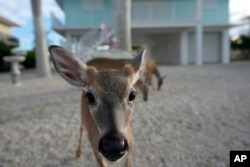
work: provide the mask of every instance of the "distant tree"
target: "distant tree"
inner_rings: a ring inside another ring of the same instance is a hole
[[[9,69],[9,65],[5,62],[4,62],[3,58],[4,56],[8,56],[12,54],[11,51],[11,47],[10,47],[4,43],[0,41],[0,72],[4,71],[8,71]]]
[[[241,36],[235,40],[231,40],[231,49],[234,50],[240,50],[242,54],[244,60],[245,59],[249,59],[250,57],[250,38],[249,36],[245,36],[243,35]]]
[[[26,52],[26,56],[25,56],[26,58],[24,62],[22,62],[23,66],[27,69],[31,69],[36,67],[36,56],[35,49],[33,49],[31,50]]]
[[[0,55],[3,56],[11,55],[11,47],[0,41]]]

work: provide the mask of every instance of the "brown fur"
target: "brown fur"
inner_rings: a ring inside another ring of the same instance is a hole
[[[137,88],[139,88],[143,95],[144,99],[144,100],[148,99],[148,89],[147,85],[152,85],[154,88],[154,86],[152,83],[152,76],[154,75],[157,79],[157,90],[160,90],[164,80],[165,76],[161,76],[160,72],[154,60],[147,58],[145,60],[145,65],[144,69],[143,74],[145,77],[145,82],[144,82],[140,79],[136,84]],[[121,69],[123,68],[125,64],[129,63],[131,59],[118,59],[100,58],[96,58],[92,60],[91,60],[87,63],[88,65],[96,67],[99,71],[112,68],[115,69]]]
[[[138,79],[143,67],[144,61],[145,50],[143,50],[128,64],[116,70],[111,70],[112,68],[105,69],[98,71],[101,66],[89,66],[83,62],[77,57],[67,50],[59,46],[54,45],[49,47],[49,51],[56,70],[60,75],[63,78],[69,83],[74,86],[82,88],[83,92],[81,100],[81,122],[79,143],[76,152],[77,157],[81,156],[82,141],[84,130],[86,131],[95,156],[98,163],[101,167],[107,167],[108,161],[117,162],[122,159],[124,159],[126,163],[126,167],[132,167],[132,157],[131,152],[133,149],[134,142],[131,124],[131,119],[134,108],[134,88],[133,86]]]
[[[89,76],[89,78],[94,78],[88,84],[95,87],[99,95],[103,98],[108,98],[110,102],[117,103],[116,100],[121,100],[128,89],[129,81],[131,81],[130,77],[131,73],[131,69],[127,68],[122,72],[118,72],[114,71],[111,73],[108,71],[91,73],[88,73],[94,76]],[[100,135],[92,114],[91,115],[88,108],[88,104],[84,91],[82,97],[82,106],[81,119],[82,125],[80,128],[80,137],[78,146],[76,152],[76,156],[80,158],[82,145],[83,126],[87,132],[89,140],[94,152],[94,154],[98,163],[101,167],[107,167],[107,163],[102,159],[100,157],[98,151],[98,144],[101,136]],[[128,155],[126,163],[126,167],[131,167],[132,163],[132,158],[130,154],[133,149],[134,142],[131,124],[132,111],[128,110],[127,115],[125,115],[126,119],[125,123],[127,128],[126,129],[125,134],[129,147],[128,151]],[[116,77],[113,76],[116,72]],[[107,82],[102,82],[105,80]],[[105,112],[105,109],[102,110]],[[126,76],[127,78],[123,77]],[[113,81],[116,80],[116,82]],[[105,114],[107,113],[102,113]]]
[[[157,65],[154,60],[150,59],[146,58],[148,59],[145,59],[145,67],[144,69],[145,81],[148,85],[152,85],[152,75],[156,75],[155,76],[157,79],[158,80],[157,85],[157,89],[160,90],[163,83],[163,79],[166,78],[161,76],[159,71]]]
[[[132,60],[130,59],[119,59],[101,58],[96,58],[87,62],[87,63],[88,66],[92,66],[96,68],[97,70],[102,71],[110,69],[123,69],[125,65],[129,63]],[[144,102],[145,101],[147,101],[148,97],[148,88],[146,84],[140,79],[136,82],[135,86],[140,90],[143,95]]]

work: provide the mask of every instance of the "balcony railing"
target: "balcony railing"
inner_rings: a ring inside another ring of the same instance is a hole
[[[196,19],[196,1],[192,1],[186,2],[182,1],[176,2],[160,1],[138,0],[132,0],[131,19],[131,27],[149,27],[172,26],[170,25],[177,26],[191,26],[195,25]],[[66,24],[64,25],[57,19],[53,16],[52,18],[53,28],[61,27],[62,28],[97,28],[102,22],[112,28],[114,18],[114,14],[112,10],[105,10],[107,11],[89,12],[85,12],[71,11],[66,13]],[[203,23],[212,25],[213,24],[225,24],[229,23],[228,17],[228,13],[217,8],[212,10],[207,10],[203,9]]]
[[[155,1],[133,1],[132,4],[132,11],[131,16],[132,20],[132,26],[141,25],[147,26],[147,25],[170,24],[176,24],[186,22],[190,22],[195,21],[195,2],[175,2]]]
[[[195,21],[196,6],[195,2],[176,2],[154,1],[132,1],[131,19],[131,23],[132,27],[140,25],[145,27],[150,26],[156,26],[161,24],[165,25],[170,24],[181,24],[185,23],[189,24]],[[80,14],[75,11],[70,11],[70,13],[66,13],[67,17],[64,18],[68,19],[64,22],[67,24],[63,25],[52,13],[52,24],[53,28],[63,27],[66,28],[95,28],[103,23],[109,26],[113,25],[113,11],[102,11],[98,14],[93,12],[83,13],[82,17],[78,17]]]
[[[113,15],[112,11],[100,11],[100,14],[92,13],[89,12],[81,15],[79,17],[79,13],[76,12],[78,11],[69,11],[71,12],[67,12],[66,17],[65,24],[64,24],[58,19],[57,19],[55,15],[51,14],[51,18],[52,26],[54,29],[61,28],[98,28],[102,23],[110,27],[112,27],[113,22]]]

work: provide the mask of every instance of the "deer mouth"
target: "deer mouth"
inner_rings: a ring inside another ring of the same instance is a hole
[[[128,144],[127,142],[123,137],[111,134],[107,134],[109,135],[106,135],[100,140],[99,145],[99,150],[103,157],[107,159],[108,161],[115,162],[119,160],[125,156],[127,152],[128,148]]]

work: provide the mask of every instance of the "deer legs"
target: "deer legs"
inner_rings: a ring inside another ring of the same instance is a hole
[[[148,88],[146,84],[140,79],[136,82],[135,86],[139,89],[140,89],[140,90],[143,95],[143,100],[146,101],[148,100]]]
[[[76,157],[80,157],[82,150],[81,151],[82,147],[82,143],[83,131],[84,129],[82,125],[80,128],[80,136],[78,146],[76,152]]]

